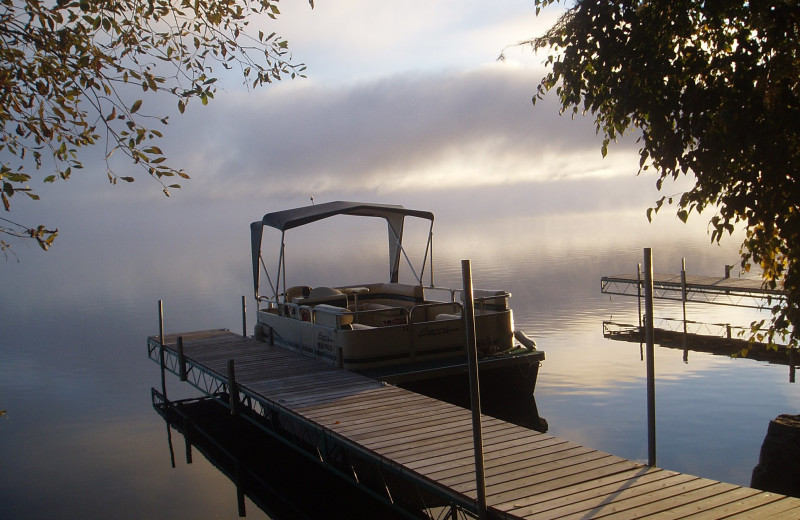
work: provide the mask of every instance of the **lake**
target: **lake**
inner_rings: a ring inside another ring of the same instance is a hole
[[[193,204],[176,200],[138,206],[120,196],[95,202],[91,212],[75,211],[54,215],[62,232],[50,253],[19,245],[0,269],[0,411],[0,509],[8,518],[237,518],[236,486],[220,470],[197,453],[187,465],[182,437],[151,406],[150,388],[160,386],[158,366],[147,359],[146,337],[158,332],[157,300],[164,300],[166,332],[225,327],[241,331],[241,295],[252,305],[248,223],[268,211],[290,207],[289,201],[246,200],[235,205],[222,199]],[[436,212],[435,249],[436,285],[460,285],[460,259],[471,259],[475,288],[509,288],[517,326],[533,336],[546,354],[535,393],[538,406],[553,435],[637,461],[647,461],[645,367],[638,344],[604,339],[602,320],[637,323],[636,299],[600,294],[600,276],[635,271],[645,247],[653,247],[655,271],[678,273],[684,256],[689,274],[720,275],[737,260],[739,238],[727,238],[721,246],[710,244],[701,217],[685,225],[666,213],[648,225],[642,209],[608,208],[543,212],[515,202],[505,205],[458,193],[444,203],[434,197],[380,199]],[[770,420],[782,413],[796,413],[800,407],[799,386],[789,383],[787,366],[697,353],[656,347],[658,466],[747,486]],[[385,266],[371,266],[374,254],[362,244],[359,230],[333,243],[327,235],[307,237],[314,247],[298,243],[290,259],[297,275],[320,281],[352,276],[355,282],[385,277]],[[746,325],[758,316],[753,310],[689,303],[689,319]],[[166,381],[172,400],[197,395],[172,376]],[[680,316],[680,305],[657,303],[656,315]],[[272,514],[282,518],[303,517],[292,508],[275,506]],[[247,499],[247,518],[264,518],[268,515]],[[292,501],[315,501],[313,482]],[[331,518],[349,515],[335,506],[325,512]],[[292,473],[297,467],[290,462],[276,471]],[[328,260],[334,264],[321,273],[318,268]]]

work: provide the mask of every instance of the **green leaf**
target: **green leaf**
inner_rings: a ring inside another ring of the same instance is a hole
[[[140,108],[142,104],[142,100],[136,100],[133,104],[130,109],[130,113],[132,114],[137,112]]]

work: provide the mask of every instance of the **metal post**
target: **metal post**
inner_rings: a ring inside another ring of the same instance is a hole
[[[642,277],[641,273],[642,265],[641,263],[637,263],[637,292],[638,314],[638,319],[640,339],[642,336],[642,317],[641,300],[642,296],[641,292],[642,286]]]
[[[687,330],[686,303],[687,299],[686,278],[686,259],[682,257],[681,280],[681,293],[683,317],[683,340],[684,358],[684,362],[688,361],[687,338]]]
[[[246,302],[246,298],[243,294],[242,299],[242,335],[243,337],[247,337],[247,319]]]
[[[655,466],[656,462],[656,426],[655,403],[654,337],[653,324],[653,281],[652,248],[644,248],[645,304],[646,353],[647,381],[647,409],[648,431],[648,465]]]
[[[229,359],[227,364],[228,378],[228,382],[229,402],[231,415],[237,415],[238,397],[238,391],[235,376],[234,359]]]
[[[187,381],[187,371],[186,360],[184,352],[183,336],[178,336],[177,341],[177,348],[179,368],[179,376],[181,381]]]
[[[643,328],[642,315],[642,275],[641,271],[642,267],[642,263],[637,263],[637,294],[638,316],[638,336],[640,343],[640,360],[644,360],[643,344],[644,336],[645,336]]]
[[[161,299],[158,302],[159,326],[159,355],[160,373],[162,394],[165,401],[168,401],[166,387],[165,368],[164,337],[163,314],[163,303]]]
[[[476,474],[476,484],[478,503],[478,515],[481,520],[487,518],[484,457],[483,451],[479,378],[475,332],[473,291],[471,271],[471,264],[469,260],[462,260],[463,297],[469,373],[471,407],[472,411],[473,439]]]

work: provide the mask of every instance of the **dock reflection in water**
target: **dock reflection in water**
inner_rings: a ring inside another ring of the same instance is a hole
[[[229,411],[211,398],[198,398],[164,403],[155,393],[153,407],[164,419],[167,425],[167,438],[172,467],[176,467],[177,459],[172,431],[178,432],[184,439],[186,464],[191,464],[196,450],[233,483],[236,489],[239,517],[246,517],[245,495],[272,520],[293,520],[327,518],[370,519],[386,519],[401,518],[398,513],[329,472],[268,435],[264,431],[240,416],[232,416]]]

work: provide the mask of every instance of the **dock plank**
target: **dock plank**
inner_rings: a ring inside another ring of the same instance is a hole
[[[606,500],[628,490],[632,490],[669,479],[676,476],[684,477],[680,474],[656,468],[643,468],[629,471],[616,473],[609,476],[591,480],[583,484],[560,486],[511,502],[494,505],[497,509],[510,512],[519,517],[528,517],[534,514],[537,518],[544,517],[556,517],[568,513],[573,504],[577,504],[589,500]],[[688,475],[684,478],[699,478]]]

